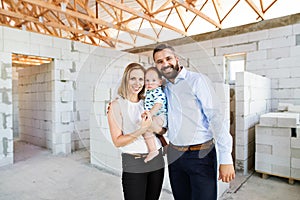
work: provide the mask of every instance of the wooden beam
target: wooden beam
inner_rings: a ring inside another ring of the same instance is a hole
[[[72,32],[80,34],[84,34],[89,36],[98,38],[104,41],[105,40],[109,40],[114,41],[120,43],[126,44],[127,45],[134,46],[133,44],[120,40],[118,40],[97,34],[89,33],[87,33],[83,30],[81,30],[63,25],[55,22],[42,22],[44,23],[39,22],[39,20],[33,17],[24,15],[25,14],[16,13],[11,11],[3,10],[5,9],[0,9],[0,14],[7,16],[25,20],[33,23],[39,24],[56,28],[69,32]]]
[[[181,11],[179,10],[180,8],[179,7],[175,7],[175,9],[177,13],[181,23],[183,26],[185,31],[187,31],[187,27],[184,20],[181,15]]]
[[[140,0],[136,0],[137,4],[139,4],[143,9],[144,10],[149,13],[149,9],[147,5],[146,5]]]
[[[254,3],[252,0],[245,0],[249,5],[259,16],[263,21],[264,19],[264,15],[262,11],[258,9],[258,8]]]
[[[166,7],[173,1],[171,0],[167,0],[166,2],[155,11],[155,13],[158,13],[164,11],[165,8],[166,10]],[[169,7],[168,10],[170,9]]]
[[[147,20],[148,21],[157,24],[161,26],[169,29],[181,34],[185,36],[187,36],[187,33],[175,27],[161,21],[157,19],[155,19],[141,12],[136,11],[136,10],[125,5],[114,1],[113,3],[111,0],[96,0],[102,2],[103,2],[111,6],[115,7],[131,14]]]
[[[221,24],[215,21],[200,11],[192,7],[188,4],[185,2],[184,2],[177,0],[173,0],[173,2],[175,2],[188,10],[192,12],[200,17],[204,19],[215,26],[220,29],[222,28]]]
[[[263,10],[263,14],[264,13],[270,8],[272,8],[270,7],[274,5],[273,4],[278,0],[274,0],[267,8]]]
[[[237,0],[236,2],[232,7],[220,21],[222,23],[224,20],[231,12],[237,5],[240,1],[241,0]]]
[[[215,10],[219,21],[221,23],[220,13],[219,0],[212,0],[214,7]]]
[[[79,18],[88,21],[92,23],[103,25],[117,30],[121,30],[139,36],[150,40],[157,41],[157,39],[141,33],[131,30],[127,28],[121,27],[123,26],[113,24],[100,19],[93,18],[81,13],[66,9],[66,11],[62,11],[60,7],[54,5],[40,0],[22,0],[22,1],[26,2],[46,8],[57,12],[66,14],[76,18]]]

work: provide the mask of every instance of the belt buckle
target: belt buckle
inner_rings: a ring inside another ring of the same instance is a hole
[[[190,147],[188,147],[181,146],[178,148],[180,149],[178,150],[183,152],[187,150],[185,149]]]

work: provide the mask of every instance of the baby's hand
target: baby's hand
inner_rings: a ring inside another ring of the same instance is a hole
[[[146,111],[145,111],[141,114],[141,118],[142,118],[146,117],[147,113],[146,115]]]

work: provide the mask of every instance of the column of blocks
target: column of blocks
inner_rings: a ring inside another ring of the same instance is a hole
[[[12,73],[11,66],[11,54],[0,52],[0,167],[11,164],[13,164],[13,130],[12,117],[13,113],[12,96],[12,80],[11,71]]]
[[[300,132],[297,133],[297,138],[292,137],[291,140],[291,177],[295,179],[300,180],[300,136],[298,134],[300,134]],[[299,131],[299,126],[298,129]]]
[[[260,124],[256,125],[256,142],[255,165],[255,170],[264,174],[269,174],[289,178],[290,183],[293,183],[293,180],[296,179],[300,180],[300,144],[299,113],[281,112],[271,112],[260,116]],[[280,107],[286,106],[281,104]],[[286,107],[290,107],[289,105]]]

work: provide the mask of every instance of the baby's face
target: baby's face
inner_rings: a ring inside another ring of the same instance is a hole
[[[145,76],[145,86],[147,90],[152,90],[160,86],[161,86],[162,82],[161,78],[160,80],[158,75],[155,71],[151,70],[147,72]]]

